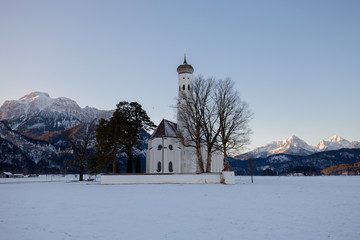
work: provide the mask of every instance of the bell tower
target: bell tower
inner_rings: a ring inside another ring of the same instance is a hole
[[[183,99],[185,96],[188,97],[190,96],[190,92],[192,91],[193,81],[193,74],[194,70],[192,66],[191,65],[187,63],[186,56],[186,52],[184,55],[184,60],[183,64],[179,65],[177,69],[178,75],[178,79],[179,95],[178,93],[179,100]]]
[[[178,110],[180,104],[183,104],[191,99],[191,93],[193,86],[193,75],[194,69],[191,65],[187,63],[186,57],[186,53],[184,53],[184,60],[183,64],[179,65],[177,69],[178,75]],[[179,116],[178,119],[178,127],[182,128],[181,127],[181,123],[179,120]]]

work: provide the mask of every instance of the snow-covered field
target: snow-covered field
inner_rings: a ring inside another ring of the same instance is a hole
[[[360,239],[360,176],[302,177],[255,177],[252,185],[249,177],[238,177],[236,185],[115,185],[100,185],[99,181],[87,182],[73,182],[75,175],[63,177],[50,175],[37,178],[9,179],[0,179],[0,238],[9,240],[16,239],[49,239],[53,240],[62,239],[86,240],[99,239],[103,240],[114,239],[240,239],[248,240],[255,239],[297,240],[346,239],[352,240]]]

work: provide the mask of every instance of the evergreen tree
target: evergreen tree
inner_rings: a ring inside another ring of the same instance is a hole
[[[102,119],[99,124],[97,137],[98,143],[98,169],[105,169],[108,163],[112,162],[112,172],[116,174],[117,170],[116,158],[119,153],[125,153],[127,160],[127,173],[133,173],[133,159],[134,151],[138,144],[141,138],[139,132],[143,130],[147,131],[156,128],[155,124],[149,118],[145,110],[143,110],[140,104],[136,102],[128,102],[124,101],[119,103],[110,120],[106,120]]]

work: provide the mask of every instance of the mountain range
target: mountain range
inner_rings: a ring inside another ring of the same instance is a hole
[[[81,108],[75,101],[65,97],[55,98],[51,98],[48,93],[40,92],[33,92],[24,96],[17,100],[6,100],[0,108],[0,169],[12,171],[34,171],[47,173],[61,171],[67,163],[75,157],[66,148],[68,147],[67,136],[82,129],[86,122],[91,122],[100,118],[108,118],[112,116],[113,111],[105,111],[90,107]]]
[[[265,158],[272,155],[279,154],[283,154],[296,155],[307,156],[319,152],[333,150],[338,150],[344,148],[360,148],[360,142],[347,140],[338,136],[334,136],[327,140],[321,140],[316,146],[312,146],[308,144],[303,140],[296,136],[292,136],[281,141],[274,141],[264,146],[256,148],[249,152],[236,156],[235,159],[239,160],[243,160],[251,158]]]
[[[0,121],[4,122],[13,130],[17,131],[26,136],[36,138],[46,133],[68,129],[77,125],[83,122],[89,122],[95,119],[102,118],[108,118],[112,116],[112,111],[105,111],[90,107],[81,108],[75,101],[65,97],[51,98],[48,93],[40,92],[33,92],[22,97],[18,100],[6,100],[0,108]]]
[[[65,97],[51,98],[48,93],[38,92],[32,92],[17,100],[9,100],[4,102],[0,109],[0,170],[21,171],[29,170],[44,173],[66,171],[77,171],[66,164],[69,160],[74,159],[74,155],[68,149],[67,137],[83,129],[87,122],[96,122],[101,118],[110,118],[113,112],[89,107],[81,108],[75,101]],[[249,174],[249,159],[256,159],[256,171],[259,173],[265,169],[273,169],[280,172],[290,168],[305,166],[313,167],[319,170],[341,164],[353,164],[360,161],[360,142],[347,140],[337,136],[332,137],[328,140],[321,140],[317,146],[311,146],[296,136],[292,136],[282,141],[275,141],[246,153],[229,159],[230,164],[235,169],[237,174]],[[150,135],[146,132],[141,132],[142,139],[136,154],[140,158],[142,171],[145,171],[145,154],[147,147],[147,140]]]
[[[320,174],[321,170],[334,166],[338,166],[344,164],[352,164],[360,162],[360,148],[343,148],[338,150],[331,150],[318,152],[308,155],[301,155],[285,154],[283,153],[271,155],[267,157],[252,158],[247,160],[237,160],[233,158],[228,159],[229,163],[234,169],[236,175],[246,175],[250,174],[250,163],[252,162],[254,166],[255,174],[259,175],[265,170],[270,169],[278,173],[291,172],[297,172],[301,169],[307,168],[311,168],[313,172],[317,172],[317,174]]]

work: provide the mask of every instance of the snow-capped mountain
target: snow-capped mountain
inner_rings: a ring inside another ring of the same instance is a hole
[[[307,143],[296,136],[292,136],[288,138],[287,138],[282,141],[274,141],[264,146],[255,149],[247,153],[240,155],[234,158],[240,159],[253,158],[260,158],[258,157],[264,158],[274,154],[284,153],[288,154],[301,155],[308,155],[313,153],[316,152],[316,148],[307,144]]]
[[[328,141],[324,140],[321,140],[316,147],[317,149],[322,151],[329,150],[335,150],[343,148],[360,148],[360,142],[354,141],[350,141],[342,138],[338,136],[332,136]]]
[[[265,158],[272,155],[281,153],[286,154],[306,156],[314,153],[323,151],[332,150],[337,150],[343,148],[360,148],[360,142],[353,141],[349,141],[338,136],[334,136],[327,141],[321,140],[317,146],[311,146],[301,139],[295,136],[293,136],[280,141],[274,141],[264,146],[256,148],[249,152],[237,156],[234,158],[243,160],[249,158]]]
[[[10,129],[6,124],[0,121],[0,139],[2,143],[7,148],[0,148],[0,162],[5,162],[10,164],[14,164],[14,161],[18,161],[20,159],[16,159],[11,155],[15,153],[21,157],[22,161],[29,160],[33,162],[33,163],[37,163],[41,160],[47,159],[48,160],[60,152],[52,145],[46,142],[42,141],[35,140],[22,135],[19,133]],[[17,165],[25,165],[21,162],[18,162]]]
[[[75,126],[83,122],[89,122],[97,118],[109,118],[113,111],[105,111],[90,107],[81,108],[75,101],[65,97],[51,98],[48,93],[38,92],[33,92],[24,96],[18,100],[7,100],[0,108],[0,120],[5,122],[10,128],[30,137],[38,137],[45,133],[67,129]]]

